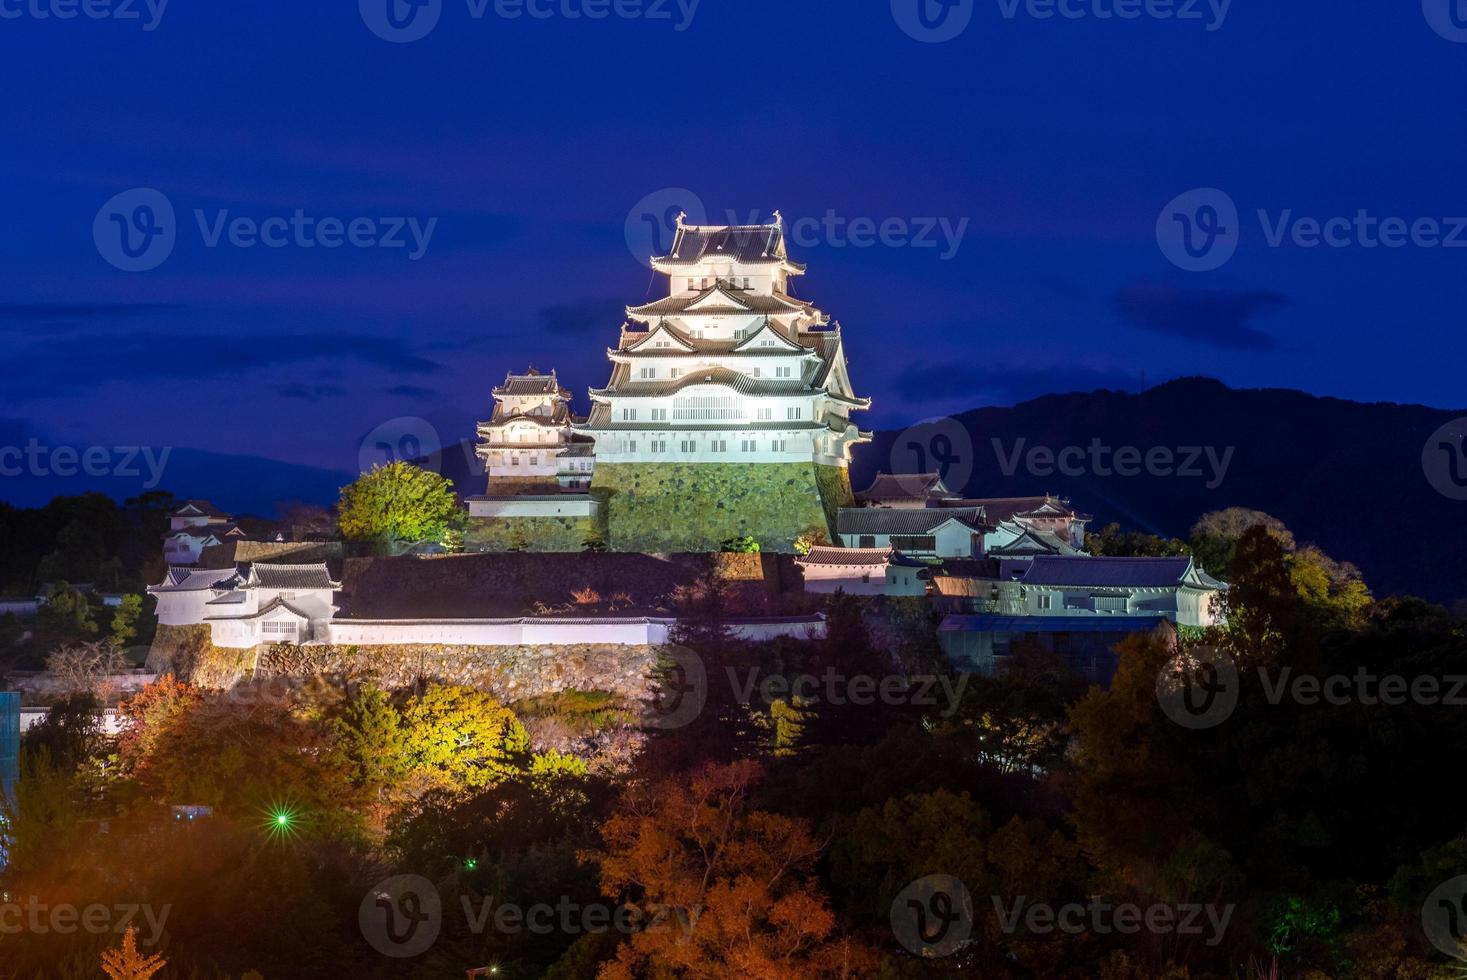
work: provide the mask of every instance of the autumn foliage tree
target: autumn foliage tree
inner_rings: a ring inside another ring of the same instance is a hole
[[[451,539],[460,524],[460,509],[450,481],[440,475],[409,463],[398,461],[379,466],[342,489],[338,510],[338,527],[344,539],[381,552],[391,552],[421,545],[443,545]]]
[[[661,927],[636,932],[618,948],[615,958],[600,969],[600,980],[627,980],[646,976],[778,980],[871,975],[875,957],[861,945],[837,936],[835,918],[814,871],[822,846],[804,822],[753,807],[750,797],[762,774],[759,765],[748,761],[708,766],[692,775],[632,789],[621,808],[602,826],[601,885],[606,896],[669,911]]]

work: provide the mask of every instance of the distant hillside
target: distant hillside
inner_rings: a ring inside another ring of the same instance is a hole
[[[1467,596],[1467,563],[1463,559],[1467,505],[1436,493],[1423,474],[1421,456],[1426,439],[1441,425],[1466,413],[1387,403],[1364,404],[1279,389],[1235,390],[1212,379],[1191,378],[1171,382],[1136,395],[1103,391],[1042,397],[1010,408],[984,408],[956,415],[953,422],[921,425],[902,438],[903,432],[879,432],[872,444],[858,448],[852,476],[858,490],[880,469],[916,470],[923,454],[946,459],[954,476],[971,471],[962,490],[971,496],[1012,496],[1051,492],[1071,498],[1075,506],[1096,515],[1095,529],[1114,520],[1132,528],[1185,538],[1194,520],[1203,512],[1237,505],[1263,510],[1283,520],[1301,541],[1314,542],[1332,556],[1358,564],[1375,594],[1409,593],[1445,603]],[[1090,449],[1097,440],[1103,448],[1135,447],[1142,455],[1157,446],[1172,449],[1178,464],[1187,454],[1181,447],[1211,447],[1214,455],[1195,460],[1200,476],[1098,475],[1092,471]],[[1066,459],[1086,472],[1070,476],[1048,470],[1049,462],[1035,447],[1057,453],[1069,446],[1086,450],[1083,459],[1072,452]]]
[[[353,479],[354,475],[257,457],[221,454],[177,447],[163,459],[112,457],[120,473],[103,476],[76,475],[68,477],[23,475],[0,479],[0,499],[22,507],[40,506],[55,497],[100,492],[120,501],[151,490],[169,491],[180,497],[206,498],[230,513],[272,516],[281,503],[302,502],[329,505],[336,501],[341,486]]]

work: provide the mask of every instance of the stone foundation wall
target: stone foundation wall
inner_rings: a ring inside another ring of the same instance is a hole
[[[839,493],[840,480],[822,469],[844,471],[837,467],[817,467],[814,463],[791,464],[725,463],[597,464],[590,492],[604,501],[609,549],[620,552],[716,552],[727,539],[751,535],[767,551],[792,552],[794,539],[810,528],[830,528],[832,517],[822,492],[825,485]],[[845,492],[849,494],[849,478],[844,479]]]
[[[521,518],[470,518],[464,541],[465,550],[475,552],[503,552],[516,551],[539,552],[583,552],[587,540],[601,540],[603,534],[594,518],[546,517],[525,517]]]
[[[147,672],[171,675],[207,688],[227,688],[253,668],[255,654],[254,649],[227,649],[214,646],[211,640],[211,628],[207,625],[169,626],[159,624],[145,664]]]
[[[650,696],[650,677],[660,655],[674,647],[587,644],[566,646],[485,647],[422,645],[351,647],[278,645],[261,652],[258,676],[297,678],[326,675],[349,682],[371,681],[388,690],[412,687],[420,681],[456,684],[488,691],[506,703],[568,690],[605,691],[633,700]]]

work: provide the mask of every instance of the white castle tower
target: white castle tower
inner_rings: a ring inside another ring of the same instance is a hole
[[[848,470],[851,446],[871,438],[849,419],[852,411],[869,408],[870,400],[856,396],[850,383],[840,328],[815,306],[791,295],[791,280],[806,270],[788,257],[780,215],[771,225],[689,226],[680,215],[670,253],[652,260],[654,269],[668,277],[668,297],[629,310],[617,347],[608,350],[613,374],[605,387],[591,390],[592,412],[574,430],[595,440],[596,469],[591,488],[607,501],[610,544],[620,550],[705,550],[718,547],[718,536],[752,535],[769,547],[786,548],[794,536],[829,522],[835,508],[850,501]]]

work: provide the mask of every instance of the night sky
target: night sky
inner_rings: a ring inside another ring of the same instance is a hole
[[[587,387],[603,385],[622,309],[661,288],[627,243],[653,240],[641,217],[685,206],[716,223],[781,209],[787,222],[817,219],[790,251],[811,267],[796,289],[843,323],[855,386],[876,403],[862,424],[877,427],[1059,391],[1127,388],[1192,374],[1351,398],[1462,407],[1467,224],[1455,230],[1462,248],[1269,245],[1267,226],[1283,217],[1441,219],[1465,216],[1467,51],[1440,0],[1340,4],[1235,0],[1221,23],[1205,1],[1196,20],[1097,18],[1089,0],[1080,19],[1003,13],[1011,0],[969,0],[971,22],[955,40],[929,44],[906,34],[916,1],[703,0],[690,19],[671,1],[665,18],[566,18],[472,16],[468,0],[445,0],[437,26],[423,40],[391,44],[369,30],[373,0],[243,4],[173,0],[158,19],[138,0],[135,20],[37,17],[68,0],[0,0],[4,232],[0,245],[0,421],[9,434],[80,445],[168,445],[354,470],[362,436],[394,417],[424,416],[450,441],[469,436],[507,369],[556,368],[584,411]],[[290,217],[299,209],[310,221],[367,219],[382,232],[405,218],[433,231],[420,258],[407,227],[404,248],[206,244],[220,219]],[[1239,209],[1236,256],[1213,271],[1184,271],[1164,255],[1155,231],[1169,201],[1196,188],[1221,188]],[[137,188],[157,189],[175,211],[173,251],[151,271],[123,272],[102,255],[109,198]],[[933,231],[934,247],[849,243],[850,222]]]

